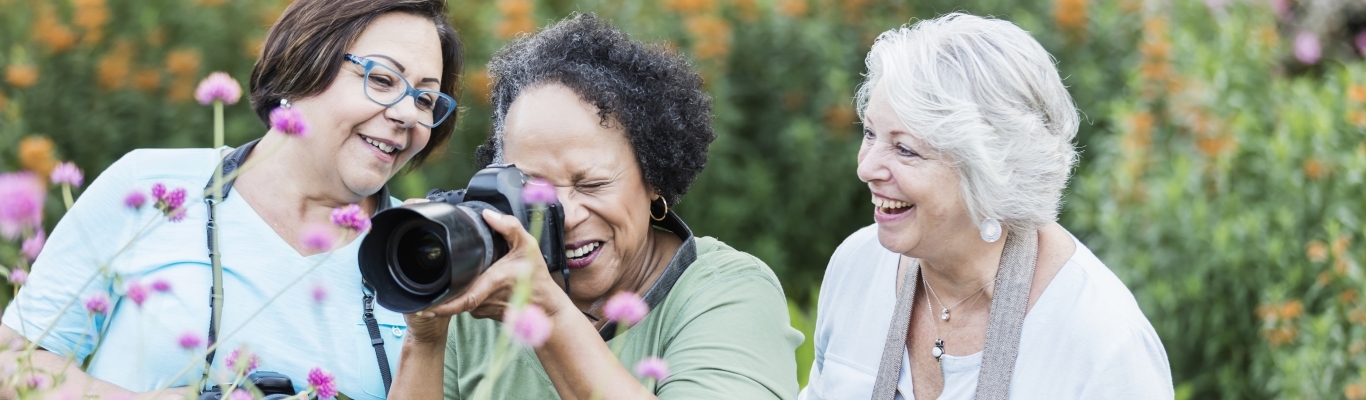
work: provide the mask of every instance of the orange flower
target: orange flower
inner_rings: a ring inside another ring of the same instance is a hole
[[[1333,276],[1329,271],[1322,271],[1316,278],[1316,283],[1320,286],[1326,286],[1330,284],[1332,280]]]
[[[136,73],[132,79],[132,86],[139,91],[148,92],[152,92],[161,86],[161,74],[159,71],[152,69],[143,69]]]
[[[1087,24],[1087,0],[1055,0],[1053,17],[1056,25],[1064,32],[1075,37],[1086,34]]]
[[[85,34],[84,42],[88,45],[92,45],[98,43],[103,37],[103,28],[110,19],[109,13],[104,0],[73,0],[74,16],[73,21],[75,25],[81,27]]]
[[[468,74],[463,80],[464,85],[469,95],[474,97],[474,100],[482,104],[489,104],[492,80],[486,68],[481,68]]]
[[[3,113],[5,108],[6,108],[8,101],[8,100],[3,93],[4,92],[0,92],[0,113]]]
[[[148,32],[146,38],[147,44],[151,47],[160,47],[164,45],[166,41],[166,33],[165,29],[161,27],[157,27]]]
[[[1306,176],[1307,177],[1312,180],[1318,180],[1326,174],[1325,167],[1322,162],[1313,158],[1311,158],[1303,163],[1303,169]]]
[[[126,86],[132,68],[131,63],[133,55],[132,43],[126,40],[121,40],[108,52],[99,59],[97,68],[98,84],[103,90],[113,90]]]
[[[759,15],[759,7],[756,0],[734,0],[733,4],[741,18],[747,21],[753,21],[757,19]]]
[[[1351,85],[1348,89],[1347,93],[1349,99],[1356,103],[1366,103],[1366,86],[1356,85]]]
[[[1351,322],[1361,324],[1366,324],[1366,310],[1355,309],[1348,312],[1348,320]]]
[[[857,122],[857,114],[847,102],[839,102],[828,107],[825,113],[825,121],[828,128],[836,138],[843,139],[849,135],[851,130],[855,129],[855,122]]]
[[[1355,289],[1348,289],[1339,294],[1338,298],[1341,303],[1345,306],[1349,306],[1357,300],[1358,296],[1358,291]]]
[[[63,52],[73,47],[77,40],[76,35],[57,18],[55,10],[49,5],[44,2],[38,10],[38,15],[32,26],[31,35],[37,41],[46,45],[53,54]]]
[[[1327,260],[1328,254],[1328,248],[1323,242],[1316,240],[1312,240],[1306,244],[1306,255],[1311,262],[1322,262]]]
[[[727,22],[718,17],[707,15],[688,17],[685,23],[686,28],[694,39],[692,49],[695,57],[702,60],[724,57],[729,51],[729,42],[731,34],[731,27]]]
[[[1255,313],[1260,319],[1269,321],[1276,319],[1278,307],[1270,304],[1260,304],[1256,309]]]
[[[1359,382],[1355,383],[1349,384],[1344,387],[1344,397],[1348,400],[1361,400],[1366,399],[1366,387],[1363,387],[1362,383]]]
[[[1293,327],[1281,327],[1264,330],[1264,333],[1268,341],[1271,345],[1276,346],[1289,343],[1293,341],[1297,335],[1297,330]]]
[[[1148,149],[1151,144],[1151,133],[1154,123],[1154,119],[1152,114],[1146,111],[1133,114],[1129,119],[1129,128],[1121,137],[1121,147],[1127,153],[1134,153]]]
[[[863,22],[864,15],[864,11],[867,7],[868,0],[845,0],[840,2],[841,8],[844,14],[845,22],[855,26]]]
[[[39,78],[39,70],[34,66],[30,64],[12,64],[6,68],[6,82],[18,88],[28,88],[35,84]]]
[[[1279,34],[1274,26],[1269,26],[1258,29],[1257,37],[1262,45],[1267,48],[1275,48],[1279,43],[1280,38]]]
[[[1361,353],[1366,350],[1366,341],[1360,340],[1362,339],[1357,339],[1352,342],[1349,347],[1349,355],[1355,356]]]
[[[499,11],[504,17],[506,19],[510,17],[525,17],[530,16],[534,9],[534,5],[531,0],[498,0],[496,5]]]
[[[496,28],[496,33],[499,38],[504,39],[508,39],[522,33],[533,32],[536,28],[536,24],[528,15],[521,17],[514,17],[509,19],[505,19],[499,22]]]
[[[1346,235],[1340,235],[1333,241],[1332,248],[1333,253],[1335,256],[1342,257],[1346,253],[1350,244],[1350,238]]]
[[[715,0],[666,0],[664,6],[666,10],[682,13],[698,13],[711,10],[715,8]]]
[[[1221,136],[1219,137],[1202,137],[1197,140],[1197,146],[1200,153],[1208,157],[1216,157],[1225,154],[1234,148],[1234,142],[1231,137]]]
[[[200,68],[201,56],[195,49],[177,49],[168,53],[165,59],[166,69],[172,74],[183,77],[188,76],[192,77],[197,74]]]
[[[808,5],[806,0],[781,0],[777,7],[778,12],[783,15],[794,18],[806,15],[808,11]]]
[[[196,80],[191,76],[177,76],[173,78],[167,90],[167,97],[170,101],[179,103],[188,101],[193,98],[194,90],[197,86]]]
[[[1301,315],[1303,310],[1303,303],[1299,300],[1291,300],[1282,305],[1279,311],[1279,317],[1286,320],[1293,319]]]
[[[49,138],[42,136],[28,136],[20,141],[18,149],[18,155],[20,166],[25,169],[32,171],[39,175],[42,180],[46,182],[48,176],[58,163],[53,154],[54,147],[53,143]]]
[[[244,41],[242,51],[245,56],[249,57],[260,58],[264,45],[264,37],[254,37]]]
[[[1361,110],[1357,110],[1353,109],[1348,111],[1347,121],[1352,124],[1359,127],[1366,127],[1366,113]]]

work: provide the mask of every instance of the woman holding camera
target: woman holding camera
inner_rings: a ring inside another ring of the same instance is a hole
[[[326,224],[333,209],[355,203],[367,216],[394,203],[384,184],[404,167],[416,167],[453,133],[455,88],[462,61],[460,44],[441,0],[300,0],[293,2],[271,29],[252,73],[249,90],[253,109],[266,123],[271,112],[282,105],[302,115],[308,128],[274,126],[260,139],[236,149],[136,150],[106,169],[54,229],[25,286],[6,311],[0,331],[0,369],[15,370],[16,359],[27,353],[9,346],[37,341],[31,364],[48,376],[63,375],[60,390],[148,398],[152,392],[177,400],[201,391],[194,384],[207,374],[209,386],[233,379],[233,367],[277,372],[291,379],[293,391],[315,386],[320,397],[341,393],[356,400],[387,397],[381,370],[395,369],[406,327],[400,316],[382,309],[369,310],[356,260],[357,234],[333,245],[332,255],[303,235],[311,224]],[[215,229],[222,268],[221,329],[210,334],[212,271],[206,239]],[[186,189],[176,201],[185,206],[169,220],[130,196],[124,206],[126,194],[156,186],[166,190],[153,196],[175,198],[175,188]],[[244,166],[218,204],[212,225],[204,194],[221,162],[225,169]],[[26,380],[36,390],[52,385],[51,377]],[[205,358],[206,340],[215,334],[218,349]],[[376,318],[380,337],[371,336],[365,320]],[[378,339],[388,354],[382,358],[372,345]],[[331,374],[331,378],[310,372],[315,366]]]
[[[512,216],[484,213],[487,223],[509,240],[511,249],[455,299],[407,317],[411,328],[392,394],[408,399],[424,398],[469,398],[477,386],[486,384],[501,319],[519,271],[533,271],[531,302],[547,312],[553,328],[543,346],[517,352],[492,387],[496,398],[699,398],[790,399],[796,396],[794,351],[802,336],[789,326],[784,296],[776,276],[761,261],[709,237],[696,237],[672,210],[705,165],[709,143],[715,138],[710,127],[711,100],[702,90],[700,78],[679,55],[636,42],[592,15],[577,15],[514,42],[496,54],[488,67],[493,83],[494,131],[477,153],[481,162],[509,163],[555,186],[565,214],[565,250],[571,270],[568,295],[558,275],[549,273],[533,239]],[[604,301],[621,292],[639,293],[651,309],[646,317],[619,336],[604,316]],[[672,373],[668,378],[643,384],[628,369],[647,357],[662,357]],[[619,358],[608,346],[621,348]]]
[[[1048,53],[1026,32],[1006,21],[954,14],[882,33],[867,56],[867,76],[857,98],[865,131],[856,173],[870,188],[876,223],[853,234],[835,252],[825,273],[819,301],[813,367],[802,398],[947,399],[1150,399],[1174,397],[1171,375],[1163,345],[1125,285],[1075,237],[1055,222],[1064,188],[1077,155],[1072,143],[1078,127],[1078,113]]]

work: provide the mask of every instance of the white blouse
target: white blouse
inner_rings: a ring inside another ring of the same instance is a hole
[[[1010,393],[1012,399],[1172,399],[1174,395],[1169,363],[1161,341],[1124,284],[1075,237],[1076,250],[1025,317]],[[837,249],[826,270],[820,293],[814,342],[815,358],[807,385],[800,394],[799,399],[870,399],[895,302],[899,255],[880,246],[875,224],[855,232]],[[983,353],[944,356],[942,364],[945,385],[940,399],[973,399]],[[909,359],[904,352],[898,398],[913,399]]]

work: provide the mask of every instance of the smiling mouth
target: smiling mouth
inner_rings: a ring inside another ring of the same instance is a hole
[[[378,140],[373,139],[364,135],[360,135],[363,140],[369,144],[375,147],[385,154],[392,154],[396,152],[402,150],[397,147]]]
[[[874,196],[872,202],[880,213],[894,215],[904,213],[914,206],[910,203],[899,201],[882,199]]]
[[[565,252],[565,256],[570,260],[583,260],[589,256],[604,243],[600,241],[595,241],[573,249],[567,249]]]

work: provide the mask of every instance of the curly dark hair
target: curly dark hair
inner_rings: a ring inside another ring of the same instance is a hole
[[[624,33],[592,14],[573,15],[530,36],[523,36],[497,52],[488,65],[489,75],[495,78],[491,92],[493,109],[493,132],[476,151],[476,159],[481,165],[501,161],[503,129],[507,112],[521,92],[536,85],[558,83],[570,88],[584,101],[596,106],[604,127],[614,119],[624,127],[645,181],[670,204],[676,204],[705,167],[709,144],[716,138],[710,125],[712,100],[702,89],[702,79],[682,56],[657,45],[648,45],[633,41]]]

